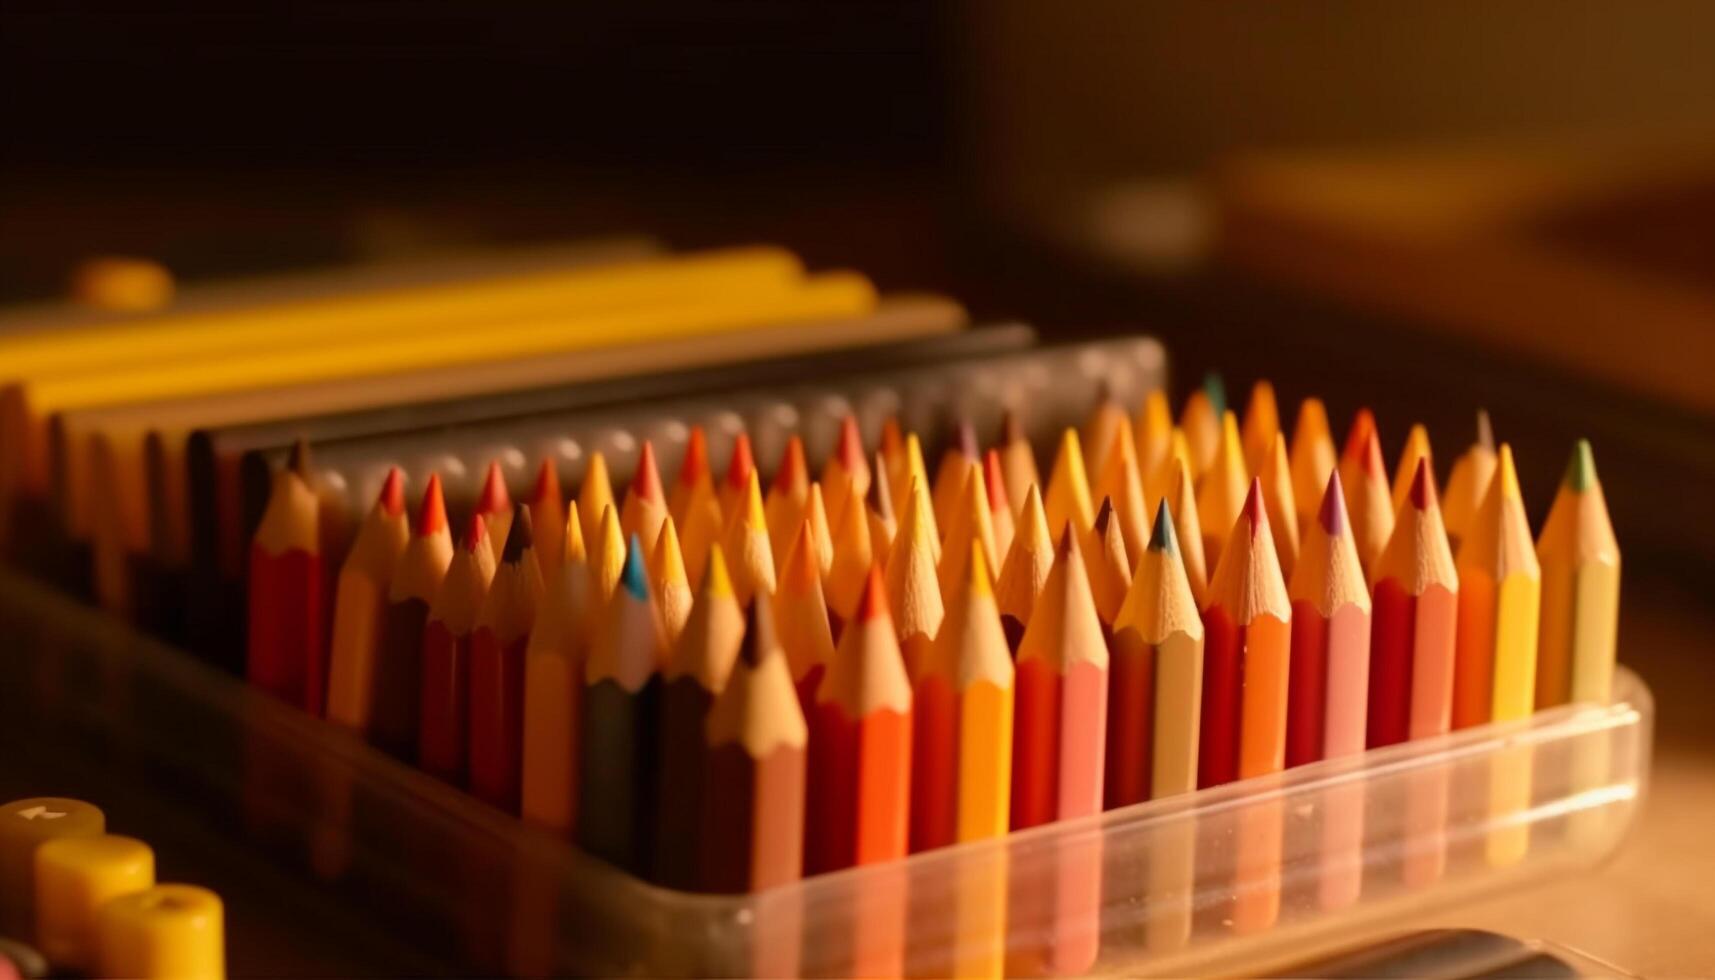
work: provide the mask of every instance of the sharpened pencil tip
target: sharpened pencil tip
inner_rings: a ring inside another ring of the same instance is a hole
[[[1576,442],[1564,478],[1565,486],[1576,492],[1585,492],[1596,486],[1598,480],[1591,445],[1587,439],[1580,438]]]
[[[1429,508],[1435,496],[1433,476],[1430,472],[1428,457],[1422,457],[1417,462],[1409,492],[1409,499],[1413,507],[1421,511]]]
[[[1218,371],[1210,371],[1205,374],[1202,386],[1205,395],[1216,418],[1220,417],[1227,409],[1226,389],[1223,377]]]
[[[1164,497],[1158,505],[1153,524],[1150,538],[1147,545],[1148,549],[1173,554],[1177,554],[1178,548],[1171,510],[1167,501]]]
[[[1333,470],[1330,475],[1318,512],[1318,522],[1329,537],[1338,537],[1347,525],[1347,515],[1343,489],[1337,470]]]
[[[390,467],[378,496],[378,503],[386,514],[397,516],[405,512],[404,475],[399,466]]]
[[[481,514],[472,514],[461,542],[461,546],[465,551],[475,552],[480,548],[485,547],[488,534],[486,523]]]
[[[1263,498],[1260,480],[1253,476],[1241,513],[1242,517],[1248,524],[1251,536],[1256,537],[1267,524],[1267,519],[1263,504]]]
[[[1495,443],[1490,415],[1485,409],[1479,408],[1477,412],[1476,421],[1477,434],[1476,443],[1483,448],[1493,451],[1495,447]]]
[[[1111,496],[1104,496],[1099,510],[1093,525],[1093,529],[1098,536],[1106,535],[1109,526],[1114,518],[1114,508]]]
[[[447,526],[447,518],[441,480],[438,473],[430,473],[418,512],[415,531],[418,536],[426,536],[437,533]]]
[[[707,450],[706,433],[701,425],[690,428],[684,456],[679,470],[678,479],[681,484],[688,486],[695,484],[707,474],[709,469]]]
[[[997,450],[991,449],[984,456],[984,477],[988,500],[988,505],[991,511],[1006,511],[1010,514],[1010,504],[1007,496],[1000,456]]]
[[[511,501],[499,460],[491,460],[486,475],[483,487],[476,506],[476,512],[480,514],[490,514],[497,513],[511,508]]]
[[[740,431],[736,436],[725,479],[730,486],[742,490],[748,481],[755,467],[751,443],[747,432]]]
[[[510,524],[502,552],[502,560],[509,563],[515,563],[520,561],[525,551],[533,546],[532,518],[529,509],[521,509]]]
[[[538,468],[531,492],[531,501],[537,504],[553,503],[558,506],[559,488],[558,473],[553,460],[544,456]]]
[[[879,564],[872,563],[854,617],[855,621],[866,621],[890,615],[882,569]]]
[[[1008,445],[1025,439],[1022,423],[1017,413],[1013,409],[1009,408],[1003,412],[1001,427],[1001,437],[1002,443]]]
[[[962,455],[971,460],[976,460],[980,458],[980,451],[974,426],[968,418],[961,417],[955,421],[953,432],[953,445]]]
[[[809,472],[803,443],[801,437],[795,434],[788,439],[785,446],[770,489],[784,492],[795,486],[806,486],[809,482]]]
[[[757,666],[776,649],[778,641],[776,636],[771,599],[767,594],[758,593],[752,600],[746,611],[746,623],[739,653],[740,659],[747,665],[753,668]]]
[[[652,440],[644,439],[641,446],[636,472],[633,479],[632,488],[638,499],[650,502],[664,502],[665,498]]]
[[[645,559],[640,535],[632,533],[621,575],[621,583],[627,592],[635,599],[645,602],[649,597],[649,590],[645,568]]]
[[[858,473],[864,466],[864,456],[862,440],[855,415],[847,413],[842,420],[836,450],[836,457],[849,473]]]

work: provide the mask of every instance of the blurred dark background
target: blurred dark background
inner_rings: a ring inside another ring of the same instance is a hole
[[[1443,477],[1482,404],[1518,450],[1532,521],[1540,523],[1572,438],[1591,436],[1627,559],[1622,654],[1662,696],[1660,791],[1646,848],[1586,888],[1684,912],[1697,875],[1662,873],[1682,849],[1708,851],[1690,814],[1709,809],[1712,677],[1707,654],[1715,528],[1715,240],[1715,5],[1698,2],[1229,3],[684,0],[627,4],[425,2],[140,3],[10,0],[0,17],[0,302],[63,296],[70,269],[93,254],[159,259],[184,283],[278,270],[377,261],[497,244],[644,231],[680,248],[774,240],[819,266],[856,266],[885,289],[932,288],[963,299],[977,318],[1022,317],[1050,337],[1123,328],[1157,332],[1169,345],[1178,399],[1206,369],[1223,369],[1232,392],[1272,376],[1288,412],[1304,394],[1324,393],[1339,427],[1361,403],[1376,406],[1390,457],[1413,420],[1429,423]],[[1703,973],[1711,965],[1680,941],[1644,943],[1601,902],[1550,926],[1642,972]],[[1529,902],[1498,910],[1488,925],[1535,923]]]

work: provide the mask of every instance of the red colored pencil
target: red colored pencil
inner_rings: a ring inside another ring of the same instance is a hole
[[[447,781],[463,786],[466,780],[470,652],[471,637],[495,571],[494,553],[487,543],[486,523],[474,513],[429,609],[429,618],[423,634],[422,670],[418,738],[418,759],[420,768]]]
[[[1316,521],[1306,529],[1302,553],[1289,587],[1292,609],[1289,696],[1287,715],[1286,765],[1291,766],[1362,752],[1364,746],[1371,634],[1371,603],[1352,538],[1338,473],[1331,474]],[[1292,511],[1285,511],[1282,519],[1296,520]]]
[[[1450,724],[1459,582],[1428,464],[1419,463],[1392,536],[1376,568],[1367,735],[1367,746],[1378,747],[1448,732]]]
[[[529,510],[521,510],[511,524],[499,567],[492,580],[470,641],[469,722],[468,758],[471,789],[476,796],[509,812],[518,812],[521,779],[525,652],[544,589],[532,542],[532,521]]]
[[[310,482],[307,445],[300,441],[293,449],[287,466],[274,475],[271,496],[250,548],[247,675],[252,684],[315,715],[322,714],[326,645],[324,574],[319,539],[319,502]]]

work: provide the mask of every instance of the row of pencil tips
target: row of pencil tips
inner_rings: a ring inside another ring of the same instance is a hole
[[[957,425],[931,479],[919,437],[889,422],[871,456],[850,417],[815,480],[800,441],[791,438],[767,490],[743,435],[718,482],[698,430],[671,485],[662,479],[647,441],[622,498],[597,454],[570,502],[546,462],[525,502],[514,503],[496,466],[457,542],[435,477],[411,521],[399,472],[392,473],[331,584],[305,556],[316,507],[304,451],[280,474],[252,550],[248,666],[252,681],[527,819],[572,834],[587,850],[670,887],[734,892],[1223,783],[1607,694],[1613,667],[1620,564],[1588,445],[1580,442],[1538,544],[1533,547],[1509,447],[1495,447],[1485,424],[1454,467],[1442,510],[1425,430],[1415,427],[1390,483],[1372,414],[1362,410],[1338,454],[1320,401],[1305,401],[1289,444],[1267,383],[1254,390],[1241,425],[1215,384],[1198,388],[1177,420],[1158,391],[1133,412],[1104,394],[1083,425],[1040,454],[1011,419],[986,451],[969,425]]]

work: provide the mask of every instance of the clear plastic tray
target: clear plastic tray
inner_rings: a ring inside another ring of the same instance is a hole
[[[375,924],[474,971],[525,974],[726,975],[1168,974],[1238,972],[1305,955],[1309,948],[1399,926],[1409,914],[1484,890],[1593,865],[1614,850],[1636,816],[1645,788],[1653,706],[1638,678],[1621,669],[1613,703],[1551,709],[1521,723],[1490,726],[913,857],[907,861],[847,871],[748,896],[716,897],[671,892],[638,881],[204,665],[13,574],[0,574],[0,739],[27,752],[50,745],[97,760],[105,778],[179,798],[231,833],[307,869],[366,908]]]

